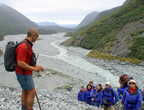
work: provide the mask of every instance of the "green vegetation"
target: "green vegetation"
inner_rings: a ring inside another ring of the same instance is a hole
[[[94,51],[89,52],[87,56],[94,58],[108,60],[116,60],[124,62],[128,62],[134,64],[138,64],[142,62],[141,60],[134,58],[126,58],[122,57],[114,56],[110,54],[99,52],[95,50],[92,50]]]
[[[114,46],[117,45],[116,43],[118,40],[117,36],[127,24],[134,23],[140,21],[139,25],[143,25],[144,23],[144,0],[127,0],[124,4],[124,5],[113,10],[107,14],[101,14],[100,18],[96,20],[91,24],[86,27],[84,27],[73,33],[73,38],[70,40],[72,45],[75,45],[83,47],[83,48],[96,50],[103,53],[111,53],[113,49]],[[136,34],[142,30],[139,28],[137,29],[136,27],[135,31],[137,31],[132,33],[132,34],[126,31],[125,32],[125,37],[128,38],[124,41],[121,42],[125,42],[127,47],[131,52],[126,54],[128,55],[126,57],[133,57],[142,60],[144,60],[143,53],[144,55],[144,48],[143,44],[144,38],[138,36],[140,35]],[[122,45],[123,45],[123,43],[119,44]],[[130,25],[133,26],[133,25],[134,24]],[[123,38],[124,36],[124,35],[122,36]],[[124,56],[125,57],[125,53]]]
[[[130,52],[129,56],[134,57],[139,59],[144,60],[144,32],[142,33],[141,34],[142,31],[139,33],[134,34],[137,36],[134,40],[134,42],[131,48],[130,47],[131,50],[131,54]]]
[[[98,12],[92,12],[88,14],[77,27],[78,28],[84,27],[88,25],[94,21],[97,17],[98,16]]]
[[[86,30],[84,34],[83,33],[80,33],[84,35],[80,35],[83,36],[85,36],[84,40],[81,41],[80,46],[81,46],[88,49],[103,49],[107,43],[113,42],[114,41],[117,34],[122,28],[125,24],[139,20],[143,18],[144,18],[144,6],[139,7],[141,8],[135,8],[132,10],[131,8],[131,11],[127,10],[127,12],[125,7],[123,10],[123,8],[120,10],[119,11],[117,14],[113,14],[112,16],[107,19],[105,19],[96,23],[96,24]],[[126,10],[124,11],[123,11],[124,9]]]

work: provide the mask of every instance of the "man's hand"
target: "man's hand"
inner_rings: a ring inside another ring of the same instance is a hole
[[[36,66],[31,66],[22,61],[18,61],[17,65],[22,68],[26,70],[29,70],[37,72],[42,71],[44,71],[44,68],[43,67],[38,65]]]
[[[37,72],[42,71],[44,71],[44,68],[41,66],[35,66],[34,68],[33,66],[33,71]]]

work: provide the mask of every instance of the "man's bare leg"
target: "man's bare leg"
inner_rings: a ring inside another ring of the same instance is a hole
[[[26,110],[26,107],[27,103],[26,105],[27,97],[27,91],[23,90],[22,91],[21,99],[22,105],[22,110]]]
[[[27,110],[33,110],[33,106],[35,95],[35,91],[36,93],[35,89],[31,89],[33,90],[27,90],[27,98],[26,102],[27,106]]]

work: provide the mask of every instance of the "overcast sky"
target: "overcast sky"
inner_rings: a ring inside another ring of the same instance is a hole
[[[29,18],[33,21],[37,22],[46,21],[55,22],[59,24],[79,24],[82,19],[89,13],[95,11],[101,12],[101,11],[113,8],[119,6],[123,4],[125,0],[0,0],[0,3],[3,3],[8,5],[14,8]]]

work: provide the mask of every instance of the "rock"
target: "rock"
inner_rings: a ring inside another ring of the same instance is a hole
[[[3,52],[1,48],[0,51],[0,56],[2,56]]]
[[[144,62],[140,62],[142,63],[138,64],[138,66],[144,66]]]
[[[50,92],[46,90],[42,89],[40,91],[39,89],[38,95],[42,110],[73,110],[96,110],[96,107],[93,107],[77,101],[75,94],[72,90],[71,93],[64,90],[58,90]],[[21,105],[20,102],[20,94],[18,92],[19,90],[12,88],[14,89],[11,89],[7,87],[0,87],[0,110],[19,110]],[[34,110],[39,110],[38,105],[36,99],[34,105]]]

